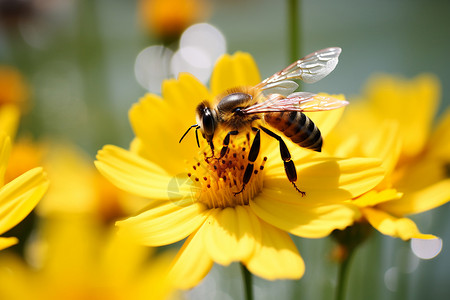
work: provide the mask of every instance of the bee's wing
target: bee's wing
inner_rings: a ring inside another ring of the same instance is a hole
[[[324,111],[336,109],[344,106],[348,104],[346,100],[341,100],[328,96],[317,95],[317,94],[306,92],[297,92],[285,97],[279,94],[273,94],[269,96],[267,100],[242,110],[245,114],[266,113],[271,112],[290,111],[309,112]]]
[[[319,81],[333,71],[338,62],[338,58],[342,50],[340,47],[331,47],[314,52],[297,61],[280,71],[267,78],[256,86],[258,88],[266,95],[273,93],[277,93],[276,90],[271,90],[287,84],[283,83],[289,81],[288,85],[292,85],[290,79],[300,79],[307,83],[313,83]],[[290,91],[293,92],[296,88]]]

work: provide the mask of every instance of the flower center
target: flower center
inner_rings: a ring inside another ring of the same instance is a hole
[[[256,196],[262,190],[263,184],[263,174],[264,167],[267,157],[262,158],[258,157],[254,163],[254,168],[252,176],[242,192],[240,192],[243,186],[243,178],[245,170],[248,164],[248,142],[246,141],[237,144],[231,141],[226,154],[220,159],[212,157],[207,153],[203,153],[202,159],[192,166],[192,172],[187,174],[195,183],[201,185],[197,201],[203,203],[210,208],[217,208],[234,207],[238,205],[248,205],[250,200]]]

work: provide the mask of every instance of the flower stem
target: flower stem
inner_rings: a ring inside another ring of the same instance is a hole
[[[248,300],[253,300],[253,296],[252,279],[252,275],[249,271],[244,264],[241,263],[242,277],[243,277],[245,292],[245,299]]]
[[[348,276],[349,264],[352,256],[354,252],[354,248],[350,248],[345,259],[340,263],[338,272],[338,279],[335,297],[336,300],[343,300],[345,299],[345,295],[347,284]]]
[[[288,0],[288,7],[287,5],[288,13],[288,20],[289,42],[288,40],[289,46],[289,53],[288,57],[289,59],[288,64],[298,60],[299,50],[300,34],[299,15],[298,17],[299,4],[300,0]]]
[[[337,286],[335,294],[335,300],[344,300],[346,295],[346,291],[348,276],[349,265],[355,251],[370,235],[373,230],[370,224],[366,222],[358,222],[342,230],[337,230],[333,231],[332,236],[337,242],[336,254],[339,255],[336,257],[340,263],[339,266]]]

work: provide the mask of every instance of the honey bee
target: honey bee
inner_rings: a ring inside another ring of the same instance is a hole
[[[315,151],[321,152],[323,140],[319,128],[303,112],[327,111],[345,106],[349,102],[307,92],[294,92],[299,85],[290,79],[300,79],[307,83],[313,83],[319,81],[333,71],[337,64],[342,48],[332,47],[317,51],[308,55],[269,77],[252,88],[239,87],[229,91],[218,98],[218,104],[213,106],[207,101],[200,102],[196,110],[196,124],[190,126],[181,138],[180,143],[192,127],[196,129],[197,144],[199,147],[198,129],[209,145],[212,153],[211,157],[215,157],[213,139],[216,132],[220,129],[228,132],[223,141],[223,145],[218,160],[226,155],[231,136],[253,131],[255,135],[248,154],[248,162],[243,177],[243,187],[233,195],[243,192],[253,173],[253,165],[259,154],[260,148],[260,132],[262,131],[279,142],[280,153],[288,180],[292,183],[296,190],[304,196],[305,192],[301,191],[296,185],[297,173],[289,151],[281,136],[261,125],[267,123],[300,146]]]

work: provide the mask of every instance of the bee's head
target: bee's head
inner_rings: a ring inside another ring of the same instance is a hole
[[[197,106],[196,112],[196,116],[197,124],[191,125],[183,135],[179,141],[180,143],[183,139],[192,128],[196,128],[196,138],[198,147],[200,147],[199,143],[198,134],[199,129],[203,136],[207,141],[210,146],[212,151],[214,150],[213,139],[215,130],[217,126],[217,120],[215,111],[211,108],[208,102],[204,101]]]
[[[197,107],[196,111],[196,115],[197,123],[203,136],[207,141],[213,149],[213,145],[212,142],[217,125],[217,121],[215,112],[211,108],[209,103],[205,101],[205,102],[200,103]]]

